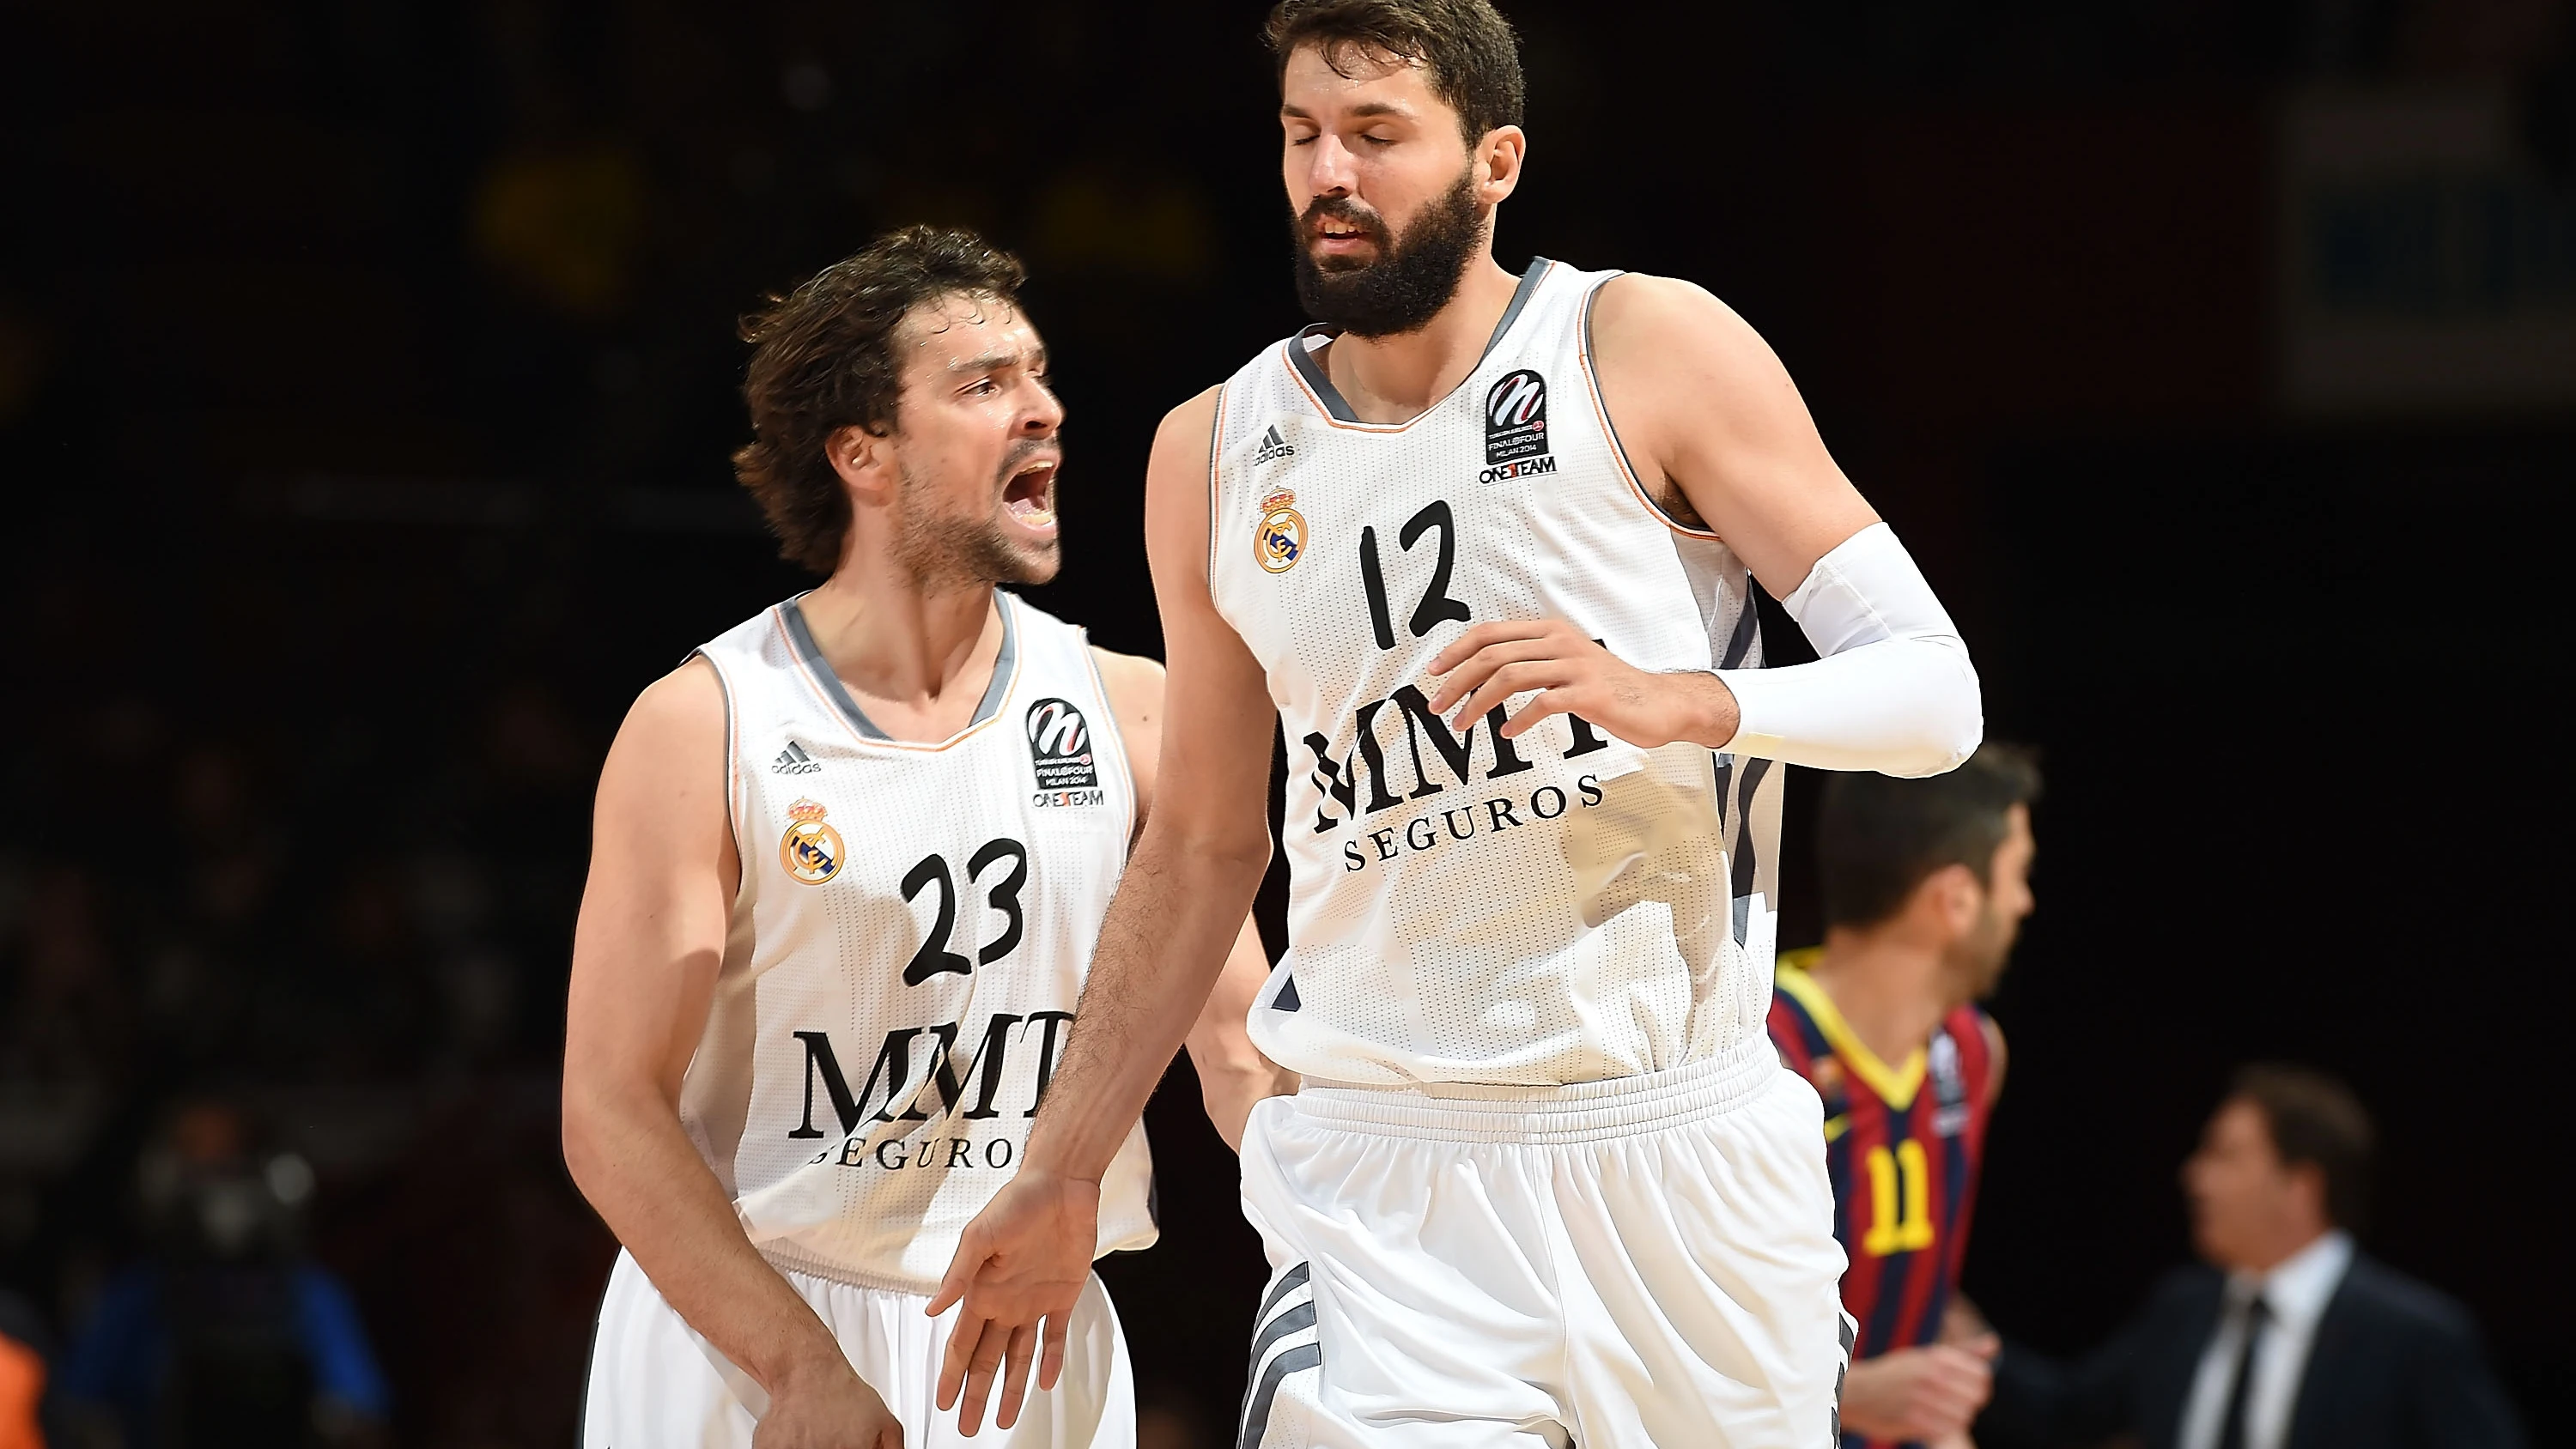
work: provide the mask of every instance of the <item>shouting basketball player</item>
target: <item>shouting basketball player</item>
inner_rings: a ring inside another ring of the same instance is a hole
[[[735,461],[790,557],[829,578],[723,634],[641,695],[612,748],[600,784],[593,862],[575,941],[564,1093],[566,1155],[579,1185],[624,1244],[600,1314],[584,1423],[588,1449],[759,1445],[759,1449],[916,1449],[954,1436],[932,1407],[940,1328],[921,1314],[962,1227],[1023,1162],[1026,1132],[1064,1049],[1090,953],[1137,825],[1172,803],[1155,779],[1164,682],[1158,665],[1089,647],[1082,634],[995,587],[1044,582],[1056,572],[1060,421],[1039,337],[1014,299],[1019,263],[962,232],[913,227],[830,267],[752,322],[748,396],[757,439]],[[1094,1278],[1069,1302],[1064,1380],[1034,1402],[1009,1442],[1037,1449],[1133,1445],[1133,1392],[1115,1312]],[[1247,927],[1192,1041],[1212,1116],[1231,1143],[1273,1072],[1245,1040],[1241,1021],[1266,967]],[[1094,1253],[1151,1243],[1146,1142],[1125,1128],[1099,1174]]]
[[[1843,1304],[1856,1323],[1855,1361],[1843,1392],[1844,1449],[1899,1445],[1957,1449],[1991,1388],[1992,1335],[1959,1330],[1951,1316],[1991,1111],[2003,1083],[2004,1039],[1977,1003],[1995,989],[2032,896],[2027,879],[2035,848],[2029,812],[2041,782],[2027,753],[1989,741],[1961,769],[1923,781],[1848,773],[1829,778],[1817,838],[1827,937],[1822,948],[1782,954],[1768,1028],[1784,1062],[1813,1085],[1825,1105],[1825,1140],[1837,1207],[1836,1230],[1850,1263],[1842,1282]]]
[[[1286,0],[1270,17],[1298,290],[1317,321],[1167,417],[1148,465],[1148,539],[1171,667],[1159,809],[1113,902],[1072,1039],[1017,1176],[969,1228],[933,1308],[963,1301],[939,1387],[971,1428],[998,1377],[1007,1416],[1036,1347],[1039,1384],[1054,1381],[1126,1134],[1217,975],[1266,862],[1267,692],[1292,753],[1286,816],[1291,947],[1252,1010],[1252,1039],[1304,1084],[1256,1108],[1243,1145],[1243,1200],[1276,1272],[1258,1315],[1242,1446],[1826,1446],[1848,1347],[1818,1095],[1777,1061],[1768,1039],[1782,762],[1923,776],[1955,767],[1981,738],[1979,688],[1963,644],[1915,564],[1831,460],[1780,361],[1740,317],[1690,283],[1534,261],[1517,277],[1495,263],[1494,217],[1523,174],[1522,81],[1512,31],[1485,0]],[[1752,579],[1778,594],[1822,659],[1761,669]]]

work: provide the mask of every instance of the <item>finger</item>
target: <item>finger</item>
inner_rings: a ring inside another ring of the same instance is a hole
[[[971,1222],[962,1234],[951,1263],[936,1292],[925,1308],[925,1313],[935,1318],[963,1299],[987,1256],[976,1224]]]
[[[986,1321],[970,1362],[962,1398],[958,1407],[960,1432],[970,1437],[978,1431],[984,1410],[990,1399],[996,1375],[1002,1362],[1010,1331],[997,1321]]]
[[[1508,719],[1499,732],[1503,739],[1516,739],[1545,720],[1559,714],[1579,713],[1578,703],[1568,690],[1553,688],[1541,692]]]
[[[984,1319],[970,1313],[960,1313],[948,1330],[948,1351],[939,1358],[939,1412],[944,1413],[957,1407],[957,1392],[966,1387],[966,1366],[975,1355],[975,1345],[984,1340]]]
[[[1967,1351],[1983,1359],[1991,1361],[1999,1356],[2001,1344],[1999,1335],[1989,1331],[1970,1339],[1964,1346]]]
[[[1048,1315],[1044,1321],[1044,1346],[1038,1374],[1038,1384],[1041,1390],[1052,1391],[1059,1382],[1067,1352],[1070,1310]]]
[[[1552,641],[1544,639],[1504,640],[1480,650],[1454,670],[1448,671],[1440,689],[1430,701],[1434,713],[1446,714],[1452,705],[1493,674],[1496,668],[1513,663],[1555,657],[1558,652]]]
[[[1012,1332],[1007,1347],[1004,1374],[1000,1398],[995,1407],[995,1426],[1007,1430],[1016,1423],[1022,1406],[1038,1335],[1035,1325],[1022,1325]]]
[[[1462,633],[1434,657],[1429,669],[1436,674],[1444,674],[1480,650],[1498,642],[1536,637],[1549,627],[1548,621],[1532,620],[1490,621],[1473,626]]]
[[[1491,711],[1506,704],[1513,695],[1575,683],[1573,667],[1565,660],[1550,658],[1507,664],[1495,671],[1454,714],[1455,728],[1467,729]]]

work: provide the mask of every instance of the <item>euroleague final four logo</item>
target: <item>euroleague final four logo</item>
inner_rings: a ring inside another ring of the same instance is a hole
[[[1539,372],[1527,368],[1514,370],[1497,380],[1487,395],[1485,414],[1485,467],[1478,480],[1486,483],[1555,472],[1556,461],[1549,450],[1545,381]]]
[[[838,831],[826,822],[827,807],[808,798],[799,798],[787,809],[792,822],[781,839],[780,852],[781,865],[795,881],[817,886],[835,877],[844,859],[844,846]]]
[[[1094,803],[1086,797],[1068,796],[1068,792],[1096,790],[1100,781],[1087,722],[1077,706],[1061,698],[1047,698],[1030,705],[1025,722],[1040,804]]]

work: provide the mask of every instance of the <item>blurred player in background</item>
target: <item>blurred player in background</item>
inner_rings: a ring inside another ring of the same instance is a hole
[[[1818,832],[1826,937],[1823,947],[1783,954],[1768,1029],[1783,1060],[1815,1087],[1824,1104],[1827,1157],[1836,1199],[1836,1231],[1849,1259],[1841,1293],[1858,1335],[1840,1409],[1846,1449],[1959,1445],[1989,1392],[1993,1341],[1980,1330],[1943,1341],[1965,1246],[1989,1114],[2003,1084],[2004,1040],[1994,1021],[1976,1006],[1998,983],[2021,921],[2034,904],[2027,878],[2035,850],[2029,809],[2040,793],[2040,774],[2027,752],[1989,741],[1955,772],[1916,781],[1850,773],[1828,777]]]
[[[915,226],[827,269],[747,325],[753,441],[735,463],[791,559],[829,578],[712,640],[637,700],[602,770],[592,867],[575,938],[564,1088],[565,1151],[577,1182],[624,1245],[600,1312],[582,1437],[587,1449],[881,1449],[938,1444],[955,1432],[930,1413],[942,1325],[922,1313],[963,1225],[1013,1171],[1064,1044],[1098,929],[1137,828],[1154,814],[1164,678],[1154,662],[1110,653],[997,586],[1045,583],[1058,569],[1059,406],[1041,340],[1015,299],[1021,266],[968,233]],[[1041,1449],[1134,1443],[1134,1394],[1115,1310],[1092,1277],[1075,1312],[1064,1382],[1033,1400],[1007,1443]],[[1212,1116],[1230,1144],[1274,1074],[1244,1038],[1243,1014],[1267,964],[1249,925],[1238,918],[1226,971],[1192,1046]],[[1140,1127],[1119,1143],[1093,1252],[1152,1243],[1149,1164]]]

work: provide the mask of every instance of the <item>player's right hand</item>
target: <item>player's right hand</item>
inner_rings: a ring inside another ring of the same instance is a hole
[[[1071,1313],[1088,1281],[1096,1245],[1100,1188],[1098,1182],[1023,1167],[966,1227],[948,1273],[925,1311],[934,1317],[963,1302],[947,1343],[935,1400],[941,1412],[957,1407],[961,1434],[975,1435],[999,1371],[1003,1385],[993,1420],[1005,1430],[1017,1421],[1042,1323],[1044,1342],[1038,1361],[1037,1388],[1051,1391],[1061,1374]]]
[[[753,1449],[903,1449],[903,1429],[877,1393],[842,1360],[783,1380],[772,1388],[768,1410],[760,1418],[753,1434]]]
[[[1992,1391],[1991,1350],[1983,1352],[1951,1345],[1902,1349],[1854,1363],[1844,1385],[1839,1416],[1846,1430],[1876,1438],[1933,1442],[1963,1436]]]

